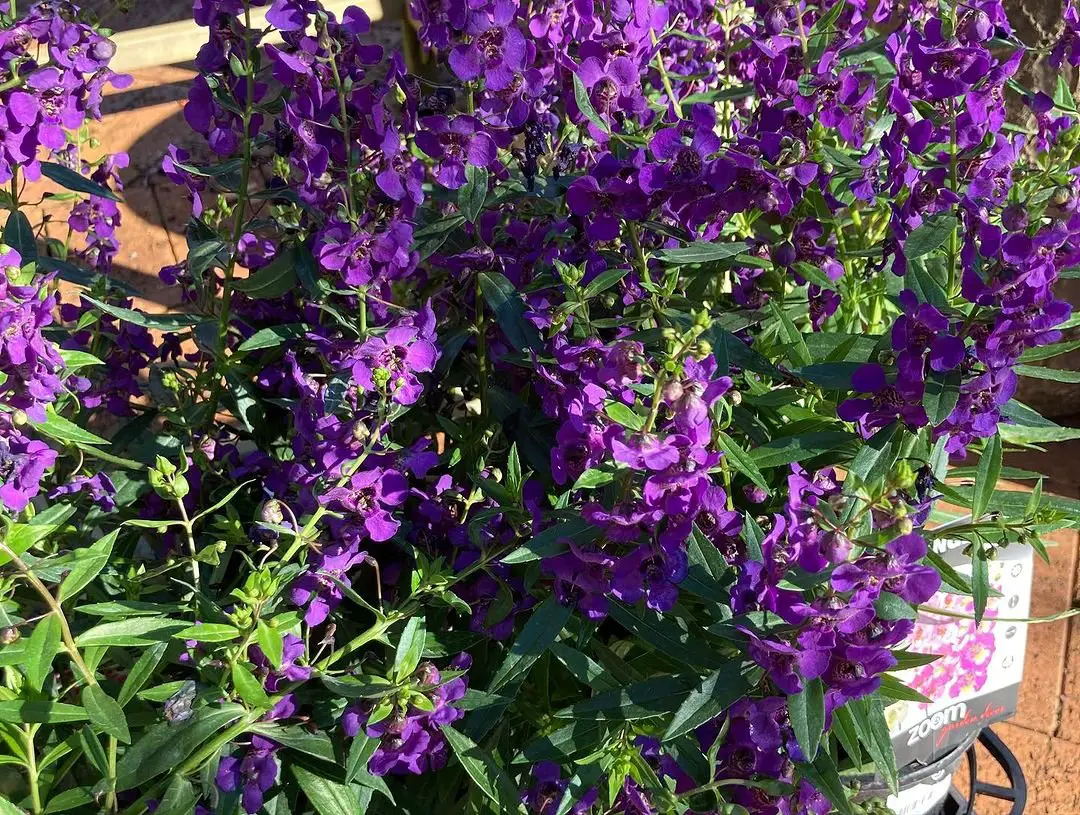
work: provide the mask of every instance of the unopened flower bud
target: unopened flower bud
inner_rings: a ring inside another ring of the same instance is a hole
[[[727,395],[727,397],[730,401],[733,406],[739,406],[743,400],[740,392],[735,390],[731,390]]]
[[[748,484],[743,487],[743,494],[748,501],[754,504],[762,504],[767,498],[767,492],[762,488],[755,484]]]
[[[702,339],[696,343],[696,355],[699,360],[711,356],[713,352],[713,348],[711,344],[708,340]]]
[[[12,412],[12,421],[15,426],[24,426],[29,422],[28,416],[24,410],[19,409]]]
[[[901,535],[905,535],[909,534],[913,531],[914,527],[913,523],[910,518],[904,517],[898,521],[897,527]]]
[[[0,629],[0,644],[9,645],[18,641],[22,637],[17,627],[12,626]]]
[[[662,338],[667,341],[673,341],[677,338],[677,334],[674,329],[669,327],[665,327],[661,332]]]
[[[1052,204],[1059,207],[1062,207],[1068,204],[1072,199],[1072,194],[1071,190],[1065,187],[1058,187],[1054,192],[1051,199]]]
[[[682,383],[677,380],[673,380],[666,385],[664,389],[664,399],[669,402],[677,402],[682,398],[684,391]]]
[[[281,503],[275,499],[271,499],[263,504],[260,513],[260,520],[265,523],[279,525],[283,524],[284,518],[283,509]]]
[[[839,532],[830,532],[824,537],[823,544],[823,554],[830,563],[835,564],[842,563],[846,561],[853,547],[852,543],[846,536]]]

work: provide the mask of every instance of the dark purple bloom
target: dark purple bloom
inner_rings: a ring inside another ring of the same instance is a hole
[[[262,808],[265,793],[271,789],[277,780],[278,764],[274,754],[276,747],[273,743],[259,736],[254,736],[250,747],[241,759],[231,756],[225,756],[220,761],[216,778],[217,785],[223,792],[232,792],[238,789],[242,789],[242,802],[245,812],[254,815]]]

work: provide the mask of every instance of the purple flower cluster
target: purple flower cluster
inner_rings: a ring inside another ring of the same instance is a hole
[[[380,740],[368,763],[368,771],[375,776],[396,775],[419,775],[442,768],[448,759],[448,745],[441,728],[461,719],[465,712],[452,705],[463,698],[468,688],[467,676],[460,675],[446,681],[432,663],[422,663],[412,679],[424,700],[420,707],[415,700],[402,707],[396,707],[380,719],[373,718],[373,705],[360,703],[347,708],[340,722],[346,737],[355,738],[362,730],[370,738]],[[471,664],[471,656],[462,653],[449,663],[450,671],[466,672]]]
[[[545,410],[560,422],[551,456],[552,477],[563,489],[573,489],[581,479],[606,467],[613,472],[600,483],[623,480],[622,499],[609,508],[595,499],[584,502],[581,515],[597,530],[597,542],[585,544],[570,540],[568,552],[545,560],[542,568],[553,577],[556,596],[593,620],[606,616],[609,595],[629,604],[644,599],[647,607],[666,612],[676,603],[677,585],[687,574],[686,541],[699,514],[704,527],[725,536],[737,536],[740,526],[738,514],[729,510],[724,489],[713,482],[710,471],[719,465],[720,455],[709,448],[712,437],[710,410],[730,387],[731,378],[716,376],[716,359],[686,357],[671,377],[635,341],[619,340],[607,346],[595,340],[579,345],[567,343],[555,347],[555,366],[542,368]],[[638,402],[635,386],[654,382],[653,397],[633,412]],[[628,426],[615,421],[616,407],[635,417]],[[642,477],[640,498],[631,495],[629,479]]]
[[[67,143],[66,131],[77,131],[87,118],[100,119],[102,95],[107,85],[122,88],[130,84],[132,78],[109,71],[108,63],[117,48],[112,42],[78,18],[78,9],[73,3],[43,0],[32,3],[14,26],[0,30],[0,104],[3,137],[0,146],[0,183],[7,184],[19,169],[28,181],[40,177],[39,150],[61,151]]]

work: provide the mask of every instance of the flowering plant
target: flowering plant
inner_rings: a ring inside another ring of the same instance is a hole
[[[437,74],[418,75],[369,40],[369,17],[357,7],[334,17],[315,0],[195,0],[194,19],[208,30],[184,114],[217,159],[204,165],[171,146],[161,166],[191,199],[187,260],[160,273],[183,301],[176,313],[148,314],[111,275],[124,155],[97,156],[82,124],[98,115],[114,45],[66,0],[0,1],[0,202],[8,211],[0,254],[0,667],[0,769],[11,771],[0,812],[213,813],[847,813],[859,808],[850,778],[867,770],[898,784],[882,707],[919,696],[889,674],[934,660],[906,647],[918,608],[944,585],[985,612],[993,552],[1078,520],[1077,502],[996,490],[1004,449],[1074,436],[1013,399],[1018,376],[1059,376],[1031,364],[1075,347],[1060,335],[1074,321],[1052,288],[1079,263],[1078,106],[1063,80],[1051,97],[1012,79],[1026,53],[996,0],[940,4],[811,0],[796,2],[414,0],[410,12]],[[969,542],[970,583],[927,548],[942,535]],[[1080,63],[1080,21],[1071,7],[1052,61]],[[926,526],[940,496],[971,511],[945,531]],[[46,199],[72,202],[63,241],[37,206]],[[1008,99],[1028,106],[1033,130],[1007,122]],[[33,201],[40,176],[67,189]]]

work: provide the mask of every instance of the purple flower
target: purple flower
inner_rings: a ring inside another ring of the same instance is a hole
[[[366,391],[388,393],[398,404],[409,405],[415,403],[422,395],[423,387],[417,375],[433,371],[440,354],[428,334],[415,325],[401,324],[390,329],[385,335],[368,339],[359,348],[351,368],[353,380]]]
[[[0,501],[10,512],[22,512],[39,492],[44,474],[56,464],[57,452],[43,442],[26,438],[10,421],[8,416],[0,414]]]
[[[485,15],[474,15],[468,43],[456,46],[449,55],[449,64],[458,78],[464,81],[471,81],[483,76],[486,91],[499,91],[508,87],[516,75],[524,69],[526,54],[526,40],[515,22],[517,6],[512,0],[496,0],[492,7],[492,14],[490,18]]]
[[[276,781],[278,770],[278,764],[274,754],[276,747],[273,743],[259,736],[253,736],[251,746],[241,759],[231,756],[222,757],[219,764],[216,780],[217,785],[223,792],[232,792],[238,789],[242,790],[242,802],[245,812],[254,815],[262,808],[265,793],[273,787]]]
[[[92,476],[76,476],[67,483],[54,488],[49,494],[49,498],[56,498],[63,495],[73,495],[84,491],[88,492],[91,501],[106,512],[112,512],[117,507],[115,502],[116,488],[106,472],[100,472]]]
[[[308,626],[320,625],[343,599],[339,586],[329,577],[335,578],[346,585],[351,585],[347,574],[354,566],[364,560],[366,553],[357,551],[340,543],[335,543],[328,546],[320,553],[314,556],[311,568],[296,579],[290,588],[290,598],[294,605],[306,608],[304,619]]]
[[[935,569],[921,565],[917,562],[927,554],[926,541],[918,534],[912,533],[894,539],[886,545],[884,552],[867,554],[852,563],[840,565],[832,574],[831,580],[833,588],[842,592],[852,592],[874,599],[883,591],[894,593],[913,605],[923,603],[936,593],[941,583],[941,578]]]
[[[423,129],[416,134],[416,145],[436,162],[435,179],[443,186],[449,189],[458,189],[466,184],[465,164],[491,169],[497,163],[497,147],[491,136],[483,130],[480,122],[473,116],[458,115],[451,118],[444,116],[431,116],[423,119]]]

